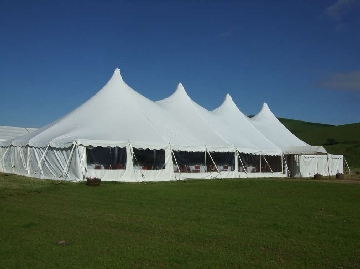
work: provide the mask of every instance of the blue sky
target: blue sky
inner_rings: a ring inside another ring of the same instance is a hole
[[[180,81],[193,101],[210,110],[219,106],[228,92],[245,115],[256,114],[265,101],[276,116],[320,123],[341,124],[360,122],[360,0],[296,1],[252,1],[188,0],[82,1],[0,0],[0,125],[31,127],[41,127],[68,113],[87,100],[103,87],[110,78],[115,68],[120,68],[123,79],[132,88],[153,101],[162,99],[172,94]]]

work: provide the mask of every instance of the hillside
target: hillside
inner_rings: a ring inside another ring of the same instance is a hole
[[[311,132],[318,129],[322,129],[330,127],[333,127],[334,125],[307,122],[299,120],[288,119],[284,118],[278,118],[291,132],[298,135],[299,134],[310,131]]]
[[[280,121],[294,134],[299,138],[309,144],[314,145],[323,145],[330,154],[340,154],[344,155],[346,160],[349,164],[350,168],[360,168],[360,123],[341,125],[336,126],[332,125],[307,122],[289,119],[279,118]]]

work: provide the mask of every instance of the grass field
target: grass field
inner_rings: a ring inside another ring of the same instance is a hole
[[[286,179],[270,180],[258,179],[193,181],[157,183],[103,183],[98,187],[89,187],[82,183],[61,183],[56,181],[31,179],[0,173],[0,201],[1,205],[0,232],[0,268],[7,268],[360,268],[360,184],[350,184],[341,180],[333,181],[327,180],[321,181]]]

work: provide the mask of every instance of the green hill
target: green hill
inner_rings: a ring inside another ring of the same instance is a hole
[[[313,123],[289,119],[279,118],[280,121],[294,134],[302,140],[311,145],[323,145],[330,154],[340,154],[344,155],[346,160],[349,164],[350,168],[360,168],[360,123],[341,125],[337,125],[339,126],[325,124]]]
[[[335,125],[324,124],[318,123],[314,123],[297,120],[281,118],[278,118],[292,133],[297,134],[297,135],[305,132],[312,131],[319,129],[323,129],[325,128],[332,127]]]

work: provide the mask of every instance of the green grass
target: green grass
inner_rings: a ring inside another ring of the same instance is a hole
[[[342,184],[304,180],[219,180],[152,183],[102,183],[100,187],[89,187],[84,184],[29,179],[0,173],[0,213],[0,268],[7,268],[360,268],[360,184]],[[65,241],[65,246],[59,243]]]

